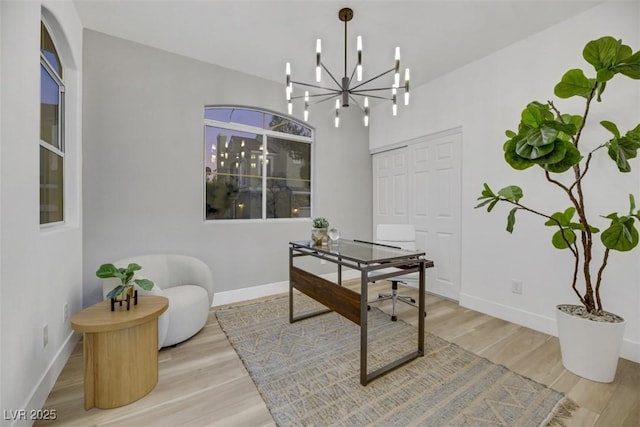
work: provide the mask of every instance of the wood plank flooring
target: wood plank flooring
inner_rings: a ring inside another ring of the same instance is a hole
[[[207,326],[193,338],[173,348],[162,349],[159,354],[159,382],[150,394],[124,407],[106,410],[94,408],[85,412],[83,404],[82,344],[77,346],[58,379],[46,402],[44,409],[56,410],[56,421],[38,422],[34,425],[85,426],[271,426],[275,425],[267,408],[243,365],[220,328],[214,314],[217,307],[211,310]],[[456,303],[428,294],[426,328],[429,332],[456,343],[472,352],[568,395],[581,407],[566,424],[571,427],[640,427],[640,365],[620,358],[615,383],[603,384],[583,379],[563,369],[557,338],[461,307]],[[417,326],[415,308],[399,302],[398,317]],[[371,284],[370,299],[375,298],[380,291],[387,292],[390,287],[387,282]],[[390,301],[375,304],[380,308],[390,312]],[[346,282],[345,286],[359,289],[359,282]],[[411,294],[414,290],[403,287],[402,294]]]

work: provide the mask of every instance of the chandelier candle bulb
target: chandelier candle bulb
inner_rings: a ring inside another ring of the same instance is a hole
[[[336,128],[339,127],[339,118],[340,100],[338,99],[336,99],[336,103],[335,120],[335,126]]]
[[[404,102],[405,106],[409,105],[409,87],[410,73],[409,68],[405,68],[405,85]]]
[[[316,82],[320,82],[321,80],[321,39],[317,39],[316,44]]]
[[[362,38],[361,36],[357,36],[357,64],[356,73],[357,81],[362,81]]]
[[[364,126],[367,127],[368,127],[369,123],[369,102],[367,97],[365,97],[364,102],[364,114],[365,112],[364,119]]]
[[[396,103],[397,95],[397,90],[394,86],[394,88],[392,88],[392,110],[393,116],[396,116],[397,114],[397,101]]]

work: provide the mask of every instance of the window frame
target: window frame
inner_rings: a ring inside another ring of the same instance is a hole
[[[308,143],[310,147],[310,184],[309,197],[310,201],[309,212],[309,217],[293,217],[273,218],[267,217],[267,186],[269,178],[267,174],[268,162],[262,162],[261,175],[261,213],[261,218],[240,218],[208,219],[206,212],[206,172],[203,180],[202,199],[202,207],[203,221],[208,224],[221,223],[290,221],[302,221],[311,219],[314,211],[314,186],[315,132],[314,128],[290,116],[260,108],[231,105],[207,105],[203,108],[203,112],[208,109],[240,109],[278,116],[311,130],[311,136],[302,136],[289,133],[275,131],[264,127],[260,127],[232,122],[225,122],[204,118],[203,135],[203,164],[202,171],[206,170],[206,160],[207,156],[206,143],[206,127],[214,127],[232,131],[252,133],[262,136],[262,157],[268,156],[268,138],[285,139],[297,142]]]
[[[62,201],[61,205],[62,213],[62,219],[58,221],[43,222],[39,214],[39,224],[41,228],[48,228],[66,224],[66,215],[67,189],[65,183],[67,172],[65,154],[65,128],[66,124],[65,105],[65,82],[63,77],[59,75],[55,68],[48,60],[42,51],[42,44],[40,47],[40,65],[58,86],[58,124],[57,135],[58,147],[41,138],[42,134],[39,134],[39,147],[48,151],[61,158],[62,168],[61,190],[62,194]],[[45,29],[54,47],[56,56],[60,62],[61,75],[65,75],[65,68],[62,62],[59,48],[53,32],[45,17],[41,15],[41,30]],[[39,195],[39,207],[41,213],[42,211],[42,200]],[[41,168],[42,157],[39,150],[39,168]],[[39,122],[42,127],[42,117],[40,116]],[[42,92],[39,99],[42,100]],[[41,83],[42,86],[42,77],[40,77]],[[41,181],[41,175],[39,181]]]

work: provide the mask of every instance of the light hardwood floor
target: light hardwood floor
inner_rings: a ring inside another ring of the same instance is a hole
[[[94,408],[85,412],[83,404],[82,344],[78,345],[62,372],[47,400],[44,409],[56,409],[57,419],[52,422],[38,422],[34,425],[92,426],[274,426],[273,421],[262,399],[244,367],[219,326],[215,317],[217,307],[211,310],[207,326],[195,336],[174,348],[162,349],[159,354],[159,382],[151,393],[139,400],[121,408],[105,410]],[[568,426],[625,427],[640,427],[640,365],[621,358],[615,382],[608,384],[597,383],[575,376],[563,368],[557,338],[461,307],[454,302],[428,295],[426,330],[457,344],[498,364],[564,393],[581,406],[567,422]],[[400,302],[399,318],[417,325],[415,309]],[[370,298],[389,288],[387,282],[371,285]],[[384,302],[375,305],[386,311],[390,309],[390,303]],[[346,282],[345,286],[358,286],[353,282]],[[412,290],[403,289],[403,294],[410,294]]]

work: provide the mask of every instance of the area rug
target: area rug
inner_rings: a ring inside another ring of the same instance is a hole
[[[363,386],[359,382],[360,353],[359,346],[360,327],[333,312],[289,324],[288,319],[288,297],[280,297],[250,305],[230,307],[216,311],[218,321],[254,381],[277,425],[282,426],[507,426],[527,426],[561,425],[577,406],[560,393],[467,351],[452,343],[427,333],[425,337],[425,355]],[[392,322],[387,314],[374,307],[368,316],[369,358],[369,372],[417,348],[417,329],[403,321]],[[316,302],[303,295],[296,295],[294,304],[296,315],[322,308]]]

